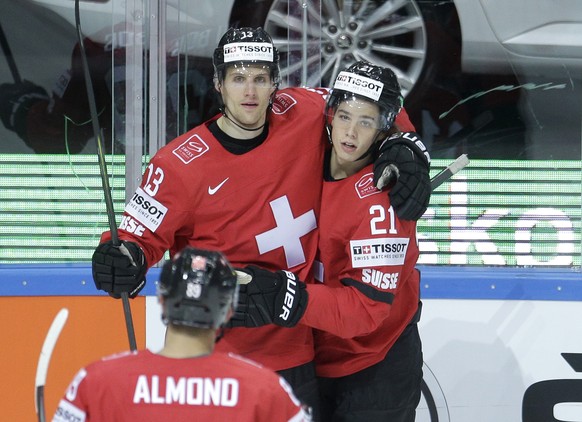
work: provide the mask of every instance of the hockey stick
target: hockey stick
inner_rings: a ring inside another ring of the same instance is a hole
[[[466,166],[469,162],[467,154],[462,154],[444,169],[436,175],[431,179],[431,190],[433,191],[437,188],[443,183],[455,174]]]
[[[44,389],[47,376],[48,368],[53,350],[68,317],[68,311],[66,308],[62,308],[55,317],[49,329],[40,353],[37,367],[35,385],[35,408],[39,422],[45,422]]]
[[[109,182],[103,148],[100,128],[98,119],[96,102],[87,58],[83,41],[83,37],[80,24],[79,0],[75,0],[75,20],[78,39],[84,72],[84,76],[93,129],[97,145],[97,153],[101,178],[112,242],[116,247],[121,245],[118,235],[113,203]],[[133,351],[137,349],[130,304],[129,303],[129,296],[127,292],[122,292],[121,296],[130,348]]]
[[[14,80],[16,84],[20,84],[22,81],[13,56],[9,45],[1,24],[0,25],[0,43],[3,52],[6,57],[7,62],[11,72]]]

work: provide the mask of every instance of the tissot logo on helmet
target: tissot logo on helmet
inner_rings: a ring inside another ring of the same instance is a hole
[[[271,36],[261,28],[243,27],[245,28],[230,28],[223,36],[214,52],[213,59],[213,64],[215,72],[215,77],[219,80],[223,80],[225,67],[230,64],[241,62],[259,63],[268,64],[274,85],[278,86],[280,82],[279,65],[279,53],[273,43]]]
[[[224,55],[224,61],[225,63],[237,61],[251,61],[274,62],[273,45],[269,43],[243,42],[245,43],[232,43],[224,45],[223,49]]]
[[[352,73],[341,71],[337,77],[334,85],[334,89],[339,89],[350,92],[355,94],[364,96],[378,102],[381,95],[384,85],[382,82]]]

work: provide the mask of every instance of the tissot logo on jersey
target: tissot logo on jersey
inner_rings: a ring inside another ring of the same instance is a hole
[[[172,151],[180,160],[186,164],[188,164],[195,159],[200,156],[207,152],[209,149],[208,145],[197,135],[192,135],[185,141]]]
[[[273,62],[273,46],[269,43],[246,42],[244,43],[232,43],[224,45],[223,49],[224,55],[224,62],[227,63],[235,61],[244,61],[251,60]]]
[[[350,241],[350,248],[352,264],[352,268],[358,268],[380,266],[384,266],[403,265],[408,247],[409,238],[378,238],[374,239],[354,240]]]
[[[334,84],[334,89],[338,89],[343,90],[367,97],[375,101],[379,99],[384,85],[382,82],[349,72],[342,71],[338,75]]]
[[[368,268],[363,268],[362,271],[362,281],[367,284],[370,284],[377,288],[386,290],[391,289],[395,289],[397,286],[399,276],[399,272],[393,273],[385,273],[374,269]]]
[[[153,232],[157,229],[162,222],[167,212],[167,208],[162,204],[147,194],[140,188],[138,188],[131,199],[127,204],[124,210],[133,217],[138,222]]]
[[[170,376],[165,377],[140,375],[137,380],[133,398],[133,403],[162,404],[175,404],[197,406],[216,406],[233,407],[238,404],[240,387],[238,379],[230,378],[217,378],[183,377],[177,378]]]
[[[361,199],[368,196],[382,192],[374,186],[373,179],[373,173],[369,173],[362,176],[355,184],[355,189],[358,195]]]

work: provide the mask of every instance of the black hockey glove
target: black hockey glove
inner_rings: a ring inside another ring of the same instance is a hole
[[[146,281],[145,275],[147,271],[147,264],[142,250],[136,243],[124,241],[120,246],[114,246],[110,241],[100,244],[93,253],[92,262],[92,271],[95,284],[98,290],[102,290],[106,292],[111,296],[115,298],[120,298],[121,293],[127,292],[130,298],[135,298],[145,285]]]
[[[49,97],[45,89],[26,80],[17,84],[5,83],[0,85],[0,118],[5,127],[10,130],[15,131],[21,138],[25,139],[26,135],[26,120],[28,111],[33,104],[42,100],[49,101]]]
[[[254,266],[249,266],[242,269],[237,269],[238,274],[245,273],[252,277],[248,284],[239,284],[239,298],[236,310],[233,316],[227,324],[228,327],[258,327],[272,323],[284,327],[292,327],[296,325],[304,314],[307,304],[308,296],[305,284],[292,273],[287,271],[279,271],[273,272]]]
[[[430,157],[424,145],[417,134],[413,132],[407,132],[396,134],[384,141],[380,147],[377,159],[374,164],[374,184],[380,189],[388,187],[391,203],[400,219],[417,221],[424,213],[428,207],[431,195],[430,180]]]

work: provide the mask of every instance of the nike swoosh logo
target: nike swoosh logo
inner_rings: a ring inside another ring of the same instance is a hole
[[[213,188],[209,186],[208,189],[208,194],[213,195],[226,183],[229,178],[227,176],[227,178],[223,180],[220,184]]]

